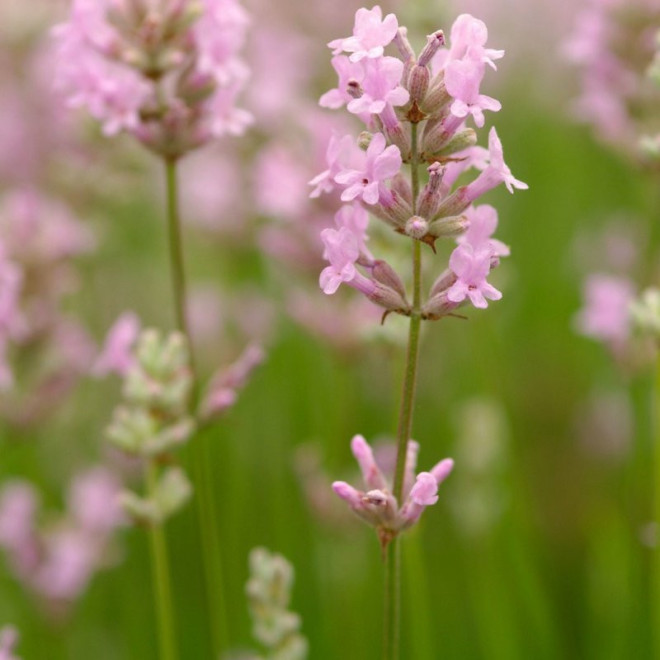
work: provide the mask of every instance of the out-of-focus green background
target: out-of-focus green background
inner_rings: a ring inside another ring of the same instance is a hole
[[[505,297],[485,311],[468,310],[468,320],[450,319],[424,327],[414,437],[421,443],[420,468],[427,468],[446,455],[456,458],[456,470],[441,488],[439,502],[403,540],[403,658],[418,660],[455,659],[651,659],[648,592],[650,474],[650,374],[620,369],[604,347],[576,334],[573,318],[581,303],[580,290],[588,261],[576,247],[578,237],[597,233],[619,215],[643,236],[658,219],[656,182],[570,120],[565,106],[528,92],[529,77],[508,72],[502,61],[503,81],[491,88],[504,107],[487,121],[497,126],[511,170],[531,188],[511,196],[502,188],[487,197],[500,213],[499,236],[513,251],[492,278]],[[257,370],[235,408],[211,431],[209,463],[218,507],[230,647],[236,649],[254,647],[244,593],[249,549],[260,544],[285,555],[297,569],[292,607],[301,614],[312,660],[379,658],[383,569],[375,533],[339,506],[328,516],[309,504],[300,474],[300,447],[316,451],[327,479],[358,480],[348,441],[357,432],[374,441],[394,433],[404,349],[375,341],[349,351],[338,351],[288,318],[279,308],[265,364]],[[13,622],[21,631],[20,655],[26,659],[143,660],[156,657],[148,545],[143,530],[126,528],[118,541],[117,565],[96,575],[88,592],[62,622],[45,616],[0,562],[0,623]],[[83,264],[83,287],[71,302],[100,341],[111,322],[126,308],[138,311],[147,324],[171,328],[169,276],[162,209],[144,189],[158,186],[158,163],[137,156],[134,170],[120,173],[133,184],[105,196],[91,221],[103,237],[97,256]],[[24,476],[38,483],[49,506],[59,506],[63,484],[75,467],[103,456],[102,431],[119,396],[119,383],[86,381],[47,425],[2,439],[0,477]],[[182,659],[209,658],[198,535],[192,505],[168,524]],[[186,257],[193,279],[222,281],[224,288],[247,282],[277,306],[287,281],[259,250],[213,241],[189,227],[186,231]],[[449,11],[413,22],[420,35]],[[403,329],[406,319],[389,317],[387,324]]]

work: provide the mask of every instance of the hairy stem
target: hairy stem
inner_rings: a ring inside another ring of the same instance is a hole
[[[190,447],[198,526],[202,551],[204,586],[210,621],[213,650],[213,657],[220,657],[223,641],[227,639],[226,611],[223,600],[223,585],[220,546],[216,509],[213,496],[212,477],[209,467],[206,447],[208,439],[204,433],[198,432],[192,439]],[[167,190],[167,211],[172,282],[177,329],[186,336],[189,348],[193,385],[190,401],[190,413],[194,415],[199,396],[200,386],[194,349],[186,312],[187,308],[187,297],[186,278],[183,255],[176,160],[166,159],[165,163]]]
[[[169,561],[164,529],[161,523],[152,523],[149,530],[152,561],[152,570],[154,586],[154,594],[157,617],[160,654],[161,660],[176,660],[178,656],[172,594],[170,579]],[[147,466],[146,482],[149,496],[153,495],[157,485],[157,467],[151,459]]]
[[[413,304],[410,320],[408,341],[397,436],[397,452],[393,488],[393,494],[400,506],[402,499],[406,456],[408,442],[411,436],[417,373],[421,324],[421,243],[412,238]],[[385,660],[398,660],[399,655],[401,574],[399,540],[395,537],[390,541],[386,550],[385,613],[384,656]],[[419,161],[417,131],[417,123],[411,123],[411,163],[412,212],[414,216],[417,211],[417,199],[419,192]]]

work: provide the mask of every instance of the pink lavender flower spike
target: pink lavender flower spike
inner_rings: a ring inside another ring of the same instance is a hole
[[[121,315],[109,330],[102,352],[97,358],[92,368],[92,374],[100,378],[112,372],[124,378],[136,362],[133,350],[141,328],[140,320],[135,313],[128,311]]]
[[[437,464],[431,472],[421,472],[415,477],[405,480],[402,496],[403,505],[399,505],[391,493],[389,485],[375,459],[370,446],[362,436],[356,435],[351,442],[352,451],[361,468],[366,490],[361,491],[342,481],[334,482],[332,487],[336,494],[347,502],[355,513],[378,530],[381,541],[384,546],[401,531],[413,525],[419,518],[426,507],[435,504],[438,500],[438,486],[449,474],[453,467],[453,460],[446,459]],[[408,447],[408,469],[413,469],[418,449],[417,443],[410,441]]]
[[[4,626],[0,631],[0,660],[20,660],[20,658],[14,654],[18,643],[19,637],[17,629],[12,626]]]
[[[630,310],[630,306],[635,296],[635,289],[631,281],[625,278],[601,274],[592,274],[587,280],[584,289],[585,305],[577,316],[577,327],[581,333],[609,344],[616,349],[624,345],[630,334],[632,328]]]
[[[451,254],[449,264],[450,268],[457,277],[456,281],[447,292],[448,301],[459,303],[468,298],[476,308],[485,308],[489,305],[485,299],[498,300],[502,297],[501,293],[485,280],[491,269],[492,252],[489,248],[474,250],[468,243],[457,247]]]
[[[398,22],[395,14],[389,14],[383,19],[380,6],[374,6],[370,11],[365,8],[358,9],[355,15],[355,22],[353,32],[353,36],[332,41],[328,45],[335,55],[343,51],[351,53],[350,57],[351,61],[356,62],[366,58],[377,58],[383,55],[385,46],[392,42],[398,30]]]
[[[344,187],[341,197],[342,201],[351,201],[359,197],[367,204],[373,205],[379,201],[381,188],[386,180],[391,178],[397,174],[402,164],[400,149],[394,145],[386,146],[387,142],[385,136],[377,132],[372,138],[360,169],[349,169],[340,171],[335,177],[334,181]]]

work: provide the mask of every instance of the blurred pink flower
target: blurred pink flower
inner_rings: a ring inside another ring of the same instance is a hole
[[[137,361],[133,350],[141,328],[141,323],[137,315],[130,310],[121,315],[109,330],[102,350],[96,359],[92,368],[92,373],[98,377],[102,377],[112,372],[124,378]]]
[[[5,626],[0,629],[0,660],[20,660],[20,658],[14,654],[19,639],[18,632],[13,626]]]
[[[113,475],[104,468],[98,467],[74,475],[67,498],[67,510],[54,522],[42,528],[36,522],[38,503],[34,488],[26,482],[16,481],[6,484],[0,493],[0,545],[5,551],[17,579],[50,606],[65,606],[80,596],[94,573],[105,565],[112,535],[124,520],[119,507],[120,484]]]
[[[577,327],[581,333],[591,337],[611,344],[616,348],[622,346],[628,338],[631,330],[631,321],[629,307],[635,295],[635,290],[632,282],[625,278],[598,274],[593,274],[587,279],[584,290],[585,305],[576,317]]]
[[[201,405],[201,413],[204,418],[208,418],[218,416],[236,403],[239,390],[245,387],[253,370],[265,360],[265,353],[260,346],[253,344],[248,346],[234,363],[227,367],[222,368],[213,376]]]

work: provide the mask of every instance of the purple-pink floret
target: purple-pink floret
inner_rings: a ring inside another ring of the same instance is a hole
[[[419,518],[426,507],[435,504],[438,499],[438,487],[450,473],[453,467],[453,459],[445,459],[437,464],[431,471],[415,474],[416,462],[419,445],[414,441],[409,441],[406,459],[401,505],[394,497],[391,491],[390,483],[377,463],[372,449],[362,435],[356,435],[351,442],[351,449],[359,465],[366,490],[360,490],[342,481],[335,481],[332,486],[335,493],[349,504],[352,510],[361,518],[379,530],[387,538],[413,525]]]

